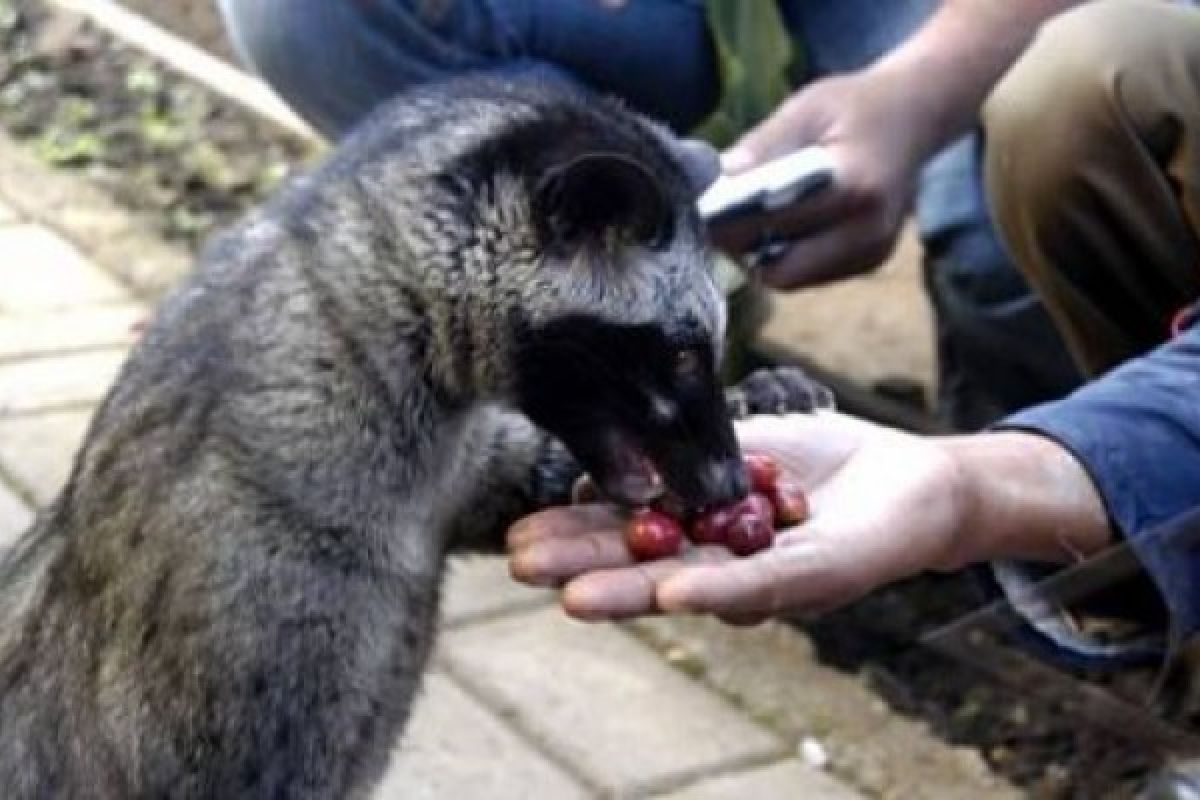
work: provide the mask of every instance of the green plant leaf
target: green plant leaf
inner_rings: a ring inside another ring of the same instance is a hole
[[[768,116],[790,92],[790,76],[795,73],[798,49],[787,32],[774,0],[708,0],[707,6],[709,23],[716,46],[722,93],[719,108],[694,132],[719,147],[729,145],[736,137]]]

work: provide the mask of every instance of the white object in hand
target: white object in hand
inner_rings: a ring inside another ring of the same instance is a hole
[[[744,213],[759,213],[777,210],[794,202],[804,195],[822,188],[832,181],[835,166],[832,157],[824,147],[810,146],[736,175],[722,175],[699,197],[698,206],[701,216],[711,221]]]

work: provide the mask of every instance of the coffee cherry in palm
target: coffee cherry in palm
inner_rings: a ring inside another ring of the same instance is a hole
[[[683,528],[674,517],[650,509],[641,509],[634,512],[625,528],[625,539],[627,547],[638,561],[666,558],[677,554],[682,546],[684,535]]]
[[[768,494],[773,490],[780,476],[779,467],[771,457],[763,454],[748,453],[743,455],[743,461],[749,475],[752,491],[757,493]]]

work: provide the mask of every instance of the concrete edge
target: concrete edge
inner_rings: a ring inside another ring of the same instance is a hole
[[[150,303],[156,302],[190,270],[193,256],[184,249],[168,244],[155,231],[146,214],[138,215],[121,208],[106,193],[90,184],[81,176],[55,169],[39,160],[35,155],[5,132],[0,131],[0,197],[30,221],[53,229],[91,257],[100,267],[113,276],[139,300]],[[30,187],[37,187],[37,192],[29,192]]]
[[[52,5],[83,16],[123,42],[140,50],[199,84],[238,104],[246,110],[273,124],[282,131],[309,143],[322,142],[322,137],[288,107],[286,103],[260,79],[227,63],[111,0],[48,0]]]

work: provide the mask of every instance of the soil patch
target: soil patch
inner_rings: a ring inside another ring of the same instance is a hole
[[[112,195],[122,205],[133,210],[150,212],[164,238],[193,248],[214,231],[263,201],[291,171],[311,157],[311,147],[281,134],[218,96],[179,78],[140,53],[118,46],[111,38],[75,16],[54,12],[34,0],[0,0],[0,121],[15,138],[26,141],[41,158],[53,166],[78,171]]]

